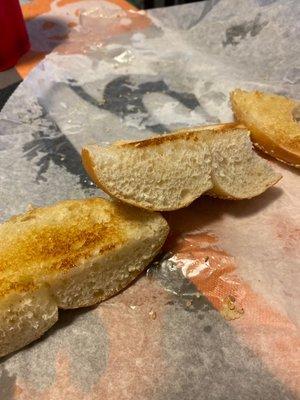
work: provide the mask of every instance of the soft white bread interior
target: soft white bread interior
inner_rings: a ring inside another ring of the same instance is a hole
[[[144,140],[131,142],[117,142],[108,147],[103,147],[96,145],[85,146],[82,151],[82,159],[85,169],[96,184],[107,193],[123,201],[145,209],[165,211],[178,209],[188,205],[202,194],[206,192],[223,197],[237,199],[249,198],[258,195],[274,184],[280,179],[280,175],[274,172],[269,164],[253,151],[248,131],[243,127],[237,124],[222,124],[181,130],[171,134],[159,136]]]
[[[248,199],[256,196],[262,193],[268,188],[276,183],[281,178],[280,174],[274,172],[271,165],[253,151],[249,133],[241,130],[237,130],[227,131],[226,134],[218,133],[211,135],[210,142],[210,146],[212,157],[212,166],[211,175],[213,184],[213,188],[211,194],[221,198],[238,200],[241,199]]]
[[[19,281],[5,280],[1,277],[0,282],[0,357],[4,356],[14,351],[19,349],[37,339],[54,324],[58,319],[58,308],[56,302],[49,289],[46,285],[34,284],[32,280],[26,281],[23,275]]]
[[[168,224],[161,215],[99,198],[63,201],[48,207],[34,209],[22,215],[17,216],[0,225],[0,357],[20,348],[38,338],[58,320],[58,308],[74,308],[92,305],[108,298],[127,286],[149,263],[161,248],[168,234]]]
[[[102,147],[95,145],[85,147],[82,152],[83,163],[87,171],[95,182],[107,193],[125,202],[150,210],[172,210],[186,206],[206,191],[212,188],[212,183],[210,177],[211,156],[207,143],[201,139],[199,134],[189,132],[178,135],[166,135],[136,142],[119,142],[109,147]]]
[[[255,146],[279,160],[299,168],[300,166],[300,102],[290,99],[286,97],[257,91],[249,92],[238,89],[231,93],[230,97],[233,111],[237,120],[244,124],[250,130],[252,140]]]

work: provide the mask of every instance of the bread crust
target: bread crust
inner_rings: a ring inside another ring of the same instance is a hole
[[[119,147],[134,147],[139,148],[155,146],[167,142],[172,142],[179,139],[183,139],[196,141],[203,140],[197,133],[207,131],[211,133],[213,131],[220,133],[222,132],[225,133],[230,129],[246,129],[242,124],[237,122],[229,123],[218,124],[203,126],[199,126],[188,128],[180,129],[170,133],[159,135],[144,139],[135,141],[119,141],[114,143],[113,145]]]

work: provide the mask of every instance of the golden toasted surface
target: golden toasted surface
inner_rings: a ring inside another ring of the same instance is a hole
[[[231,93],[231,101],[233,110],[238,121],[242,122],[251,132],[252,139],[258,146],[270,154],[289,163],[296,164],[300,162],[300,125],[295,118],[295,112],[300,105],[300,103],[292,99],[277,95],[255,91],[256,92],[248,92],[238,89]]]
[[[0,282],[0,298],[5,296],[6,295],[11,292],[17,293],[21,293],[30,291],[34,290],[36,286],[31,278],[30,277],[28,281],[25,276],[24,278],[23,276],[23,281],[18,282],[14,281],[9,281],[5,279],[1,279]],[[22,279],[22,277],[19,278]]]
[[[199,135],[195,134],[195,132],[182,132],[178,134],[169,134],[156,137],[154,137],[144,140],[132,142],[129,142],[121,144],[122,148],[124,146],[132,147],[141,148],[159,145],[160,144],[174,141],[182,139],[187,140],[198,141],[199,139]]]
[[[54,274],[59,271],[65,271],[75,267],[80,261],[92,256],[99,255],[122,244],[125,239],[126,231],[121,229],[123,216],[122,208],[115,207],[111,202],[99,199],[73,200],[61,202],[49,207],[39,208],[29,211],[22,215],[14,217],[0,226],[0,295],[12,285],[4,284],[5,280],[15,282],[16,288],[20,288],[25,285],[31,284],[32,280],[41,275]]]
[[[153,137],[147,139],[136,141],[123,141],[117,142],[113,145],[120,147],[134,147],[139,148],[148,147],[178,140],[182,139],[186,140],[199,141],[203,137],[199,136],[199,132],[203,132],[205,135],[205,131],[207,131],[207,134],[211,134],[211,131],[220,132],[225,132],[229,129],[244,128],[241,124],[235,123],[228,123],[226,124],[219,124],[206,126],[202,126],[183,129],[176,131],[172,133]]]

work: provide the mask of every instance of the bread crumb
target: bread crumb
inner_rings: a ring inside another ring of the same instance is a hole
[[[151,310],[150,310],[149,314],[150,318],[152,318],[154,321],[156,319],[157,315],[155,311]]]
[[[35,209],[36,207],[32,204],[30,202],[27,206],[26,211],[31,211]]]
[[[221,309],[220,312],[223,317],[227,320],[234,320],[240,318],[244,313],[244,312],[243,308],[238,308],[235,303],[236,300],[234,296],[230,295],[223,300],[223,304]]]
[[[187,300],[186,302],[186,306],[187,308],[191,308],[193,305],[193,304],[192,300]]]

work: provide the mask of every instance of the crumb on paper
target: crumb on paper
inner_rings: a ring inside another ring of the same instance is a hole
[[[30,202],[27,206],[26,211],[31,211],[35,209],[36,207],[32,204]]]
[[[244,312],[243,308],[238,308],[235,303],[235,297],[230,295],[224,299],[222,307],[220,311],[221,315],[227,320],[234,320],[240,318],[244,313]]]
[[[186,302],[186,306],[187,308],[191,308],[193,305],[193,304],[192,300],[187,300]]]
[[[149,313],[150,319],[151,317],[154,321],[156,319],[157,315],[155,311],[151,310]]]

